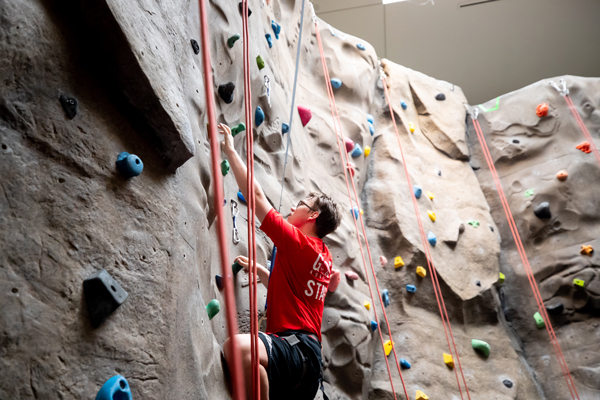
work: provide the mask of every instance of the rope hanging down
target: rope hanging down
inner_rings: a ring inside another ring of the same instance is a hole
[[[395,119],[384,74],[382,73],[381,79],[396,135],[403,165],[406,176],[410,194],[413,204],[424,250],[428,266],[431,274],[434,291],[440,312],[450,354],[453,355],[453,348],[460,371],[467,396],[470,400],[470,395],[460,360],[450,322],[443,297],[436,270],[434,266],[425,232],[421,218],[416,198],[413,189],[408,169]],[[454,370],[461,398],[464,399],[460,381],[455,367]]]
[[[224,279],[224,292],[227,324],[232,356],[232,364],[230,368],[232,378],[233,398],[237,400],[243,400],[245,397],[244,393],[242,364],[236,336],[238,332],[236,306],[232,276],[231,266],[229,262],[223,204],[222,177],[220,170],[220,151],[216,128],[216,116],[214,104],[214,97],[207,12],[205,0],[199,0],[203,65],[205,94],[207,106],[208,129],[211,146],[212,175],[214,180],[214,202],[213,207],[217,214],[217,219],[216,217],[219,248],[221,261],[221,272]]]
[[[484,154],[487,163],[491,173],[509,225],[517,249],[525,270],[537,304],[539,312],[543,319],[560,366],[572,399],[579,399],[577,391],[566,361],[548,315],[534,275],[530,265],[516,225],[493,161],[483,133],[480,125],[477,119],[478,113],[477,108],[472,111],[467,107]]]
[[[333,92],[326,62],[317,20],[313,12],[313,20],[315,24],[316,33],[324,75],[326,83],[332,116],[335,133],[341,160],[343,165],[344,173],[351,209],[353,204],[350,189],[347,167],[349,161],[347,152],[341,150],[345,142],[345,138],[341,127],[341,123]],[[375,272],[362,215],[359,214],[364,238],[367,249],[372,272],[376,286],[379,299],[388,330],[388,335],[393,344],[393,338],[386,312],[382,300],[377,278]],[[353,217],[357,240],[361,254],[374,311],[375,319],[379,321],[371,283],[364,252],[358,229],[357,219]],[[395,399],[397,399],[390,367],[385,351],[383,336],[381,328],[381,324],[378,323],[378,330],[388,373],[393,394]],[[409,400],[407,389],[405,384],[396,352],[394,344],[392,348],[398,370],[402,383],[406,399]],[[355,201],[360,210],[360,204],[353,178],[351,178]],[[344,160],[344,153],[346,158]]]

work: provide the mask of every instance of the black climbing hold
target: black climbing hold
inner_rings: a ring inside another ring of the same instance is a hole
[[[479,281],[477,281],[475,282],[477,286],[481,287],[481,282]]]
[[[229,104],[233,102],[233,93],[235,88],[235,84],[232,82],[227,82],[229,83],[222,84],[219,86],[218,91],[219,95],[225,103]]]
[[[512,388],[513,384],[510,380],[506,379],[503,382],[504,385],[509,388]]]
[[[224,287],[224,281],[222,276],[217,274],[215,277],[216,283],[217,286],[219,291],[222,291]]]
[[[73,119],[77,114],[77,104],[78,106],[77,100],[73,97],[68,97],[64,95],[60,95],[59,99],[62,106],[66,114],[69,119]]]
[[[494,232],[494,228],[490,225],[489,227],[492,232]]]
[[[521,142],[519,140],[515,139],[514,138],[512,142],[516,144],[519,144]]]
[[[198,55],[200,51],[200,49],[199,45],[197,41],[193,39],[191,39],[191,43],[193,50],[196,55]]]
[[[437,171],[438,176],[441,176],[442,175],[442,171],[440,170]]]
[[[547,219],[551,218],[551,215],[550,206],[548,202],[542,202],[534,209],[534,213],[538,218],[543,219]]]
[[[437,94],[435,98],[437,99],[435,100],[442,101],[446,99],[446,98],[445,94],[441,93]]]
[[[564,306],[563,303],[558,303],[560,304],[552,305],[546,305],[546,309],[549,314],[554,315],[558,315],[562,314],[564,310]]]
[[[86,303],[92,326],[96,328],[101,325],[103,321],[123,303],[129,295],[120,285],[106,270],[102,269],[84,280],[83,284]]]
[[[240,14],[242,14],[243,10],[243,2],[239,2],[238,6]],[[251,9],[248,6],[248,17],[250,17],[252,13]]]

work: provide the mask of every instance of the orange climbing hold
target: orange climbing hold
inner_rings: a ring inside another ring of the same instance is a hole
[[[585,153],[591,153],[590,144],[590,143],[586,141],[576,146],[577,149],[582,151]]]
[[[582,245],[581,248],[581,254],[582,254],[586,255],[591,256],[594,250],[593,249],[591,245]]]
[[[566,180],[568,176],[568,172],[564,170],[560,170],[556,175],[557,179],[562,181]]]
[[[548,115],[549,107],[547,103],[541,103],[543,104],[539,104],[536,109],[536,113],[538,117],[544,117]]]

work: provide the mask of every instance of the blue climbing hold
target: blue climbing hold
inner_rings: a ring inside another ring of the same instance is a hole
[[[405,101],[401,101],[401,103],[400,103],[403,110],[406,110],[407,108],[407,103]]]
[[[378,327],[378,323],[372,320],[370,324],[371,328],[372,332],[373,331],[377,330]]]
[[[351,153],[351,156],[355,158],[361,156],[363,153],[363,151],[360,145],[359,144],[355,144],[354,148]]]
[[[367,121],[372,124],[374,124],[374,117],[370,114],[366,114]]]
[[[279,39],[279,35],[281,31],[281,27],[279,24],[272,20],[271,25],[275,35],[276,39]]]
[[[126,152],[122,152],[117,156],[116,166],[120,173],[126,177],[133,177],[137,176],[141,174],[143,170],[143,163],[139,157],[133,154],[130,154]]]
[[[132,400],[132,396],[130,388],[127,381],[122,375],[116,375],[111,378],[102,386],[95,399],[96,400],[112,400],[116,399],[121,400]]]
[[[333,88],[338,89],[341,87],[342,83],[342,81],[341,80],[336,78],[332,78],[330,81]]]
[[[413,191],[416,198],[419,199],[420,199],[421,196],[423,191],[422,187],[418,185],[414,185],[413,187]]]
[[[288,133],[290,129],[290,126],[288,124],[284,123],[282,123],[282,134]]]
[[[259,106],[257,106],[255,113],[255,123],[256,127],[258,127],[264,122],[265,116],[265,115],[261,107]]]
[[[406,360],[405,359],[401,359],[400,362],[401,367],[405,369],[409,369],[411,368],[411,364]]]
[[[382,301],[385,307],[388,307],[390,303],[389,294],[388,290],[386,289],[385,289],[381,292],[382,300]]]
[[[406,284],[406,290],[410,293],[415,293],[417,289],[416,286],[408,284],[407,286]]]
[[[427,239],[432,246],[435,246],[437,242],[437,238],[435,234],[433,232],[429,231],[427,235]]]
[[[363,50],[363,51],[366,50],[365,46],[361,43],[357,43],[357,45],[356,45],[358,49]]]
[[[219,291],[222,291],[224,287],[224,281],[222,276],[217,274],[215,277],[216,283],[217,286]]]
[[[371,123],[368,123],[369,127],[369,129],[371,136],[373,136],[375,132],[374,127],[375,126]]]
[[[242,193],[240,192],[242,191],[238,191],[237,196],[240,201],[244,203],[246,203],[246,201]]]
[[[356,206],[352,208],[351,211],[355,219],[358,219],[360,214],[359,208]]]
[[[270,49],[271,47],[272,49],[273,43],[271,34],[267,33],[265,36],[268,44]]]

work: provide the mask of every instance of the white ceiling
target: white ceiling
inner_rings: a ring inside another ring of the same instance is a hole
[[[435,4],[419,5],[420,0],[383,5],[381,0],[313,0],[316,13],[324,20],[339,30],[361,38],[372,44],[379,56],[432,76],[461,86],[471,104],[479,104],[542,79],[560,75],[600,76],[600,0],[500,0],[464,7],[460,5],[487,0],[433,0]]]

